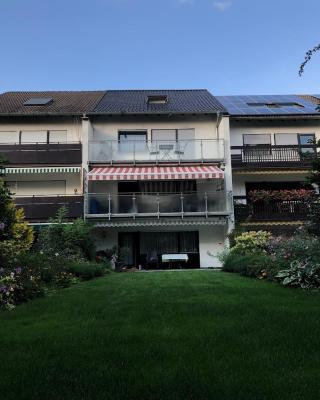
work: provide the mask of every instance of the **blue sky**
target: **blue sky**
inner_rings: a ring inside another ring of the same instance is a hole
[[[216,95],[246,94],[320,93],[320,51],[307,67],[302,79],[298,75],[298,68],[306,50],[320,42],[320,0],[79,0],[0,0],[0,42],[1,48],[0,77],[0,91],[17,90],[53,90],[163,88],[207,88]]]

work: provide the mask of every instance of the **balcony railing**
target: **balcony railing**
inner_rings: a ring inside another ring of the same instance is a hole
[[[196,161],[200,162],[207,161],[224,161],[225,157],[224,139],[197,139],[195,140],[163,141],[138,141],[130,140],[123,142],[115,140],[95,141],[89,142],[89,161],[92,163],[125,163],[154,162],[158,163],[165,162],[181,162]]]
[[[295,167],[310,167],[317,154],[316,146],[312,145],[288,145],[284,146],[232,146],[231,149],[232,167],[286,167],[290,166]]]
[[[67,207],[68,211],[67,218],[72,219],[83,216],[83,195],[51,195],[49,196],[15,196],[14,199],[16,207],[24,209],[26,219],[30,221],[34,221],[43,222],[48,220],[56,215],[58,210],[62,207]]]
[[[202,216],[206,217],[214,215],[228,215],[231,210],[230,202],[232,198],[224,192],[215,192],[211,193],[192,193],[170,194],[140,194],[142,193],[117,195],[111,193],[101,194],[89,194],[85,195],[85,217],[90,218],[102,217],[110,219],[114,217],[119,218],[124,217],[128,218],[147,217],[175,217]]]
[[[27,164],[48,164],[52,165],[71,164],[81,164],[82,160],[82,147],[81,143],[69,143],[25,143],[21,144],[17,143],[11,144],[0,144],[0,154],[8,164],[16,164],[20,165]]]
[[[308,216],[309,210],[305,201],[300,199],[281,200],[259,201],[246,203],[246,196],[234,196],[234,209],[236,222],[245,222],[268,221],[293,221],[306,220]]]

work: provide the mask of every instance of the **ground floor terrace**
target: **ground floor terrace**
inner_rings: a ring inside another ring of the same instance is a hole
[[[119,257],[118,262],[119,267],[125,266],[125,267],[151,270],[162,269],[177,269],[218,268],[221,266],[217,255],[222,252],[227,243],[227,236],[228,224],[226,218],[213,221],[202,222],[195,220],[186,222],[176,221],[143,221],[139,224],[128,226],[122,222],[109,224],[97,223],[94,233],[98,251],[108,251],[117,246]]]

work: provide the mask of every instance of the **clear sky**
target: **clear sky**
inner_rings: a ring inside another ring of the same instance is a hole
[[[320,93],[320,51],[307,67],[302,79],[298,75],[298,69],[306,50],[320,42],[320,0],[85,0],[0,0],[0,43],[1,47],[0,78],[0,91],[17,90],[50,90],[176,88],[207,88],[215,95],[244,94]]]

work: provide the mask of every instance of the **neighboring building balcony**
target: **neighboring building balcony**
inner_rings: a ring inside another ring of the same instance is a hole
[[[266,168],[275,167],[286,168],[291,167],[300,168],[302,167],[309,168],[317,155],[317,150],[315,145],[286,145],[276,146],[278,145],[271,146],[231,146],[231,150],[232,168]]]
[[[156,163],[169,162],[223,162],[225,159],[224,139],[194,139],[196,140],[160,141],[147,141],[127,140],[123,142],[116,140],[93,141],[89,142],[89,163],[136,163],[152,162]]]
[[[24,143],[0,144],[0,156],[5,159],[5,163],[17,165],[34,164],[47,164],[51,165],[72,164],[82,164],[82,145],[78,142],[73,143],[69,142],[67,143]]]
[[[26,219],[31,222],[46,222],[48,219],[56,216],[58,210],[62,207],[67,207],[68,210],[67,219],[74,219],[83,216],[83,195],[49,195],[47,196],[15,196],[14,199],[16,207],[24,209]]]
[[[144,218],[179,217],[177,218],[197,217],[208,218],[214,216],[228,216],[231,212],[231,196],[222,191],[221,192],[201,193],[163,194],[144,194],[140,193],[132,194],[119,194],[105,193],[89,194],[85,195],[85,218],[103,218],[107,219],[118,218],[129,218],[131,219]]]
[[[261,222],[279,222],[302,221],[307,219],[309,211],[305,200],[301,199],[280,200],[260,201],[246,203],[248,202],[246,196],[234,196],[234,204],[235,220],[240,223]]]

